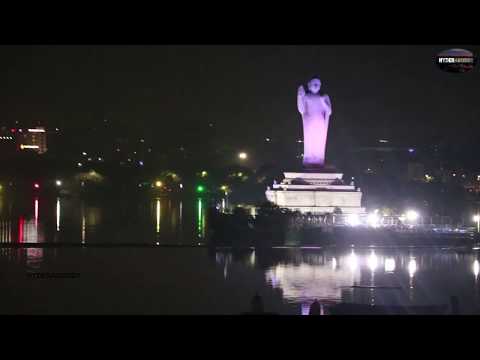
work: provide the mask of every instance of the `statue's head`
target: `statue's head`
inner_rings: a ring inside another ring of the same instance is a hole
[[[309,89],[311,93],[316,94],[319,92],[321,87],[321,83],[320,79],[316,78],[312,78],[308,83],[308,89]]]

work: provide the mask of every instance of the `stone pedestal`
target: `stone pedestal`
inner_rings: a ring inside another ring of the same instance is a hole
[[[354,185],[347,185],[342,181],[343,173],[311,172],[284,172],[285,179],[279,184],[274,184],[272,188],[267,189],[266,194],[268,200],[282,208],[286,208],[293,211],[299,211],[303,213],[325,214],[334,212],[334,208],[340,208],[343,214],[364,214],[365,210],[361,205],[362,194],[360,189],[356,189]]]

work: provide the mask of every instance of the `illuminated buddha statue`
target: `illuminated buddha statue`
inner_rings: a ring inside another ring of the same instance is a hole
[[[318,78],[314,78],[308,82],[308,94],[302,85],[298,88],[297,101],[298,109],[303,119],[304,148],[303,161],[304,168],[322,168],[325,164],[325,155],[327,136],[328,132],[329,120],[332,110],[330,99],[328,95],[319,95],[321,82]]]

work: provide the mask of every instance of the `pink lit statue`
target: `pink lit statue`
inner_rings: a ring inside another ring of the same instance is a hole
[[[298,109],[302,116],[303,120],[304,147],[303,166],[310,168],[316,168],[323,167],[325,163],[325,154],[329,120],[332,110],[330,99],[328,95],[323,96],[319,94],[321,83],[320,79],[314,78],[308,82],[309,93],[306,93],[303,86],[299,86],[297,98]]]

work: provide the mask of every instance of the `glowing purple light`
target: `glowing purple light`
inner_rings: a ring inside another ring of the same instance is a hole
[[[408,149],[409,153],[413,153],[415,150],[416,149],[410,148]]]
[[[309,315],[310,308],[310,304],[306,303],[302,303],[304,304],[301,304],[301,315]]]

